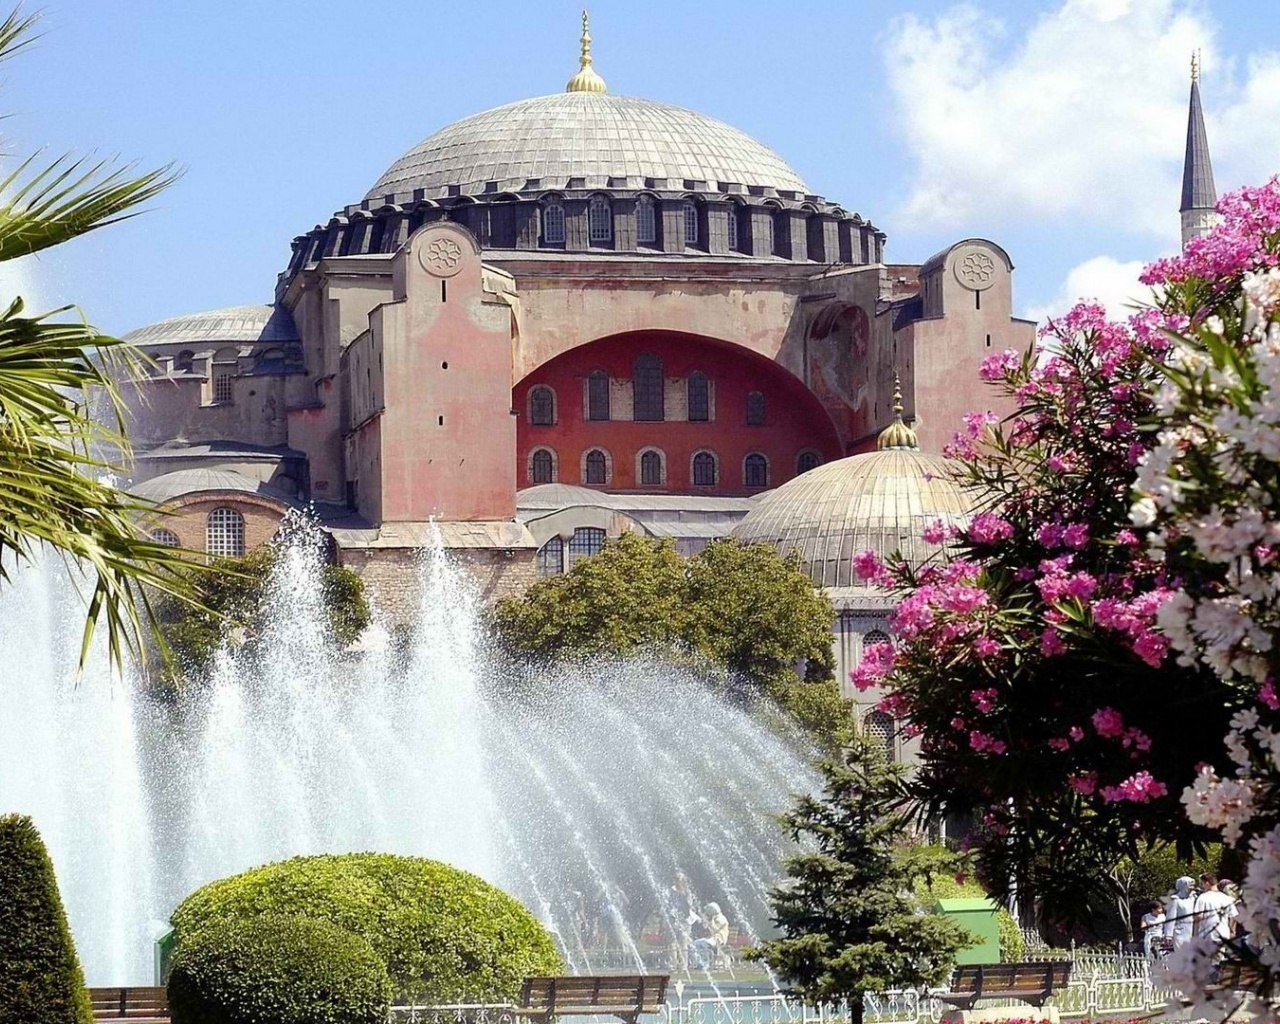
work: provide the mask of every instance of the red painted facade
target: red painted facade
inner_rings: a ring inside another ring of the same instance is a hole
[[[512,407],[517,411],[517,477],[520,488],[535,483],[530,474],[532,451],[544,447],[555,451],[559,482],[618,491],[688,494],[746,495],[779,485],[795,476],[798,456],[806,450],[817,453],[822,463],[842,456],[839,439],[827,413],[805,384],[780,365],[730,343],[671,331],[639,331],[620,334],[579,346],[543,364],[514,387]],[[638,422],[631,418],[631,387],[634,359],[643,352],[661,359],[666,397],[663,422]],[[611,421],[588,421],[586,407],[587,377],[601,369],[611,378]],[[710,421],[692,423],[687,416],[685,383],[696,370],[706,374],[711,384]],[[646,448],[659,448],[665,459],[665,483],[658,485],[640,484],[637,455]],[[530,390],[548,385],[555,394],[555,422],[549,426],[530,423]],[[598,447],[609,455],[611,475],[606,484],[586,484],[583,468],[584,453]],[[693,485],[692,461],[699,451],[714,452],[720,468],[715,486]],[[766,487],[746,485],[743,461],[751,453],[761,453],[769,460]],[[747,406],[751,391],[764,395],[764,425],[748,425]]]

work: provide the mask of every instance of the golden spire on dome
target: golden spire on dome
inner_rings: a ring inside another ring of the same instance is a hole
[[[1191,80],[1193,84],[1198,83],[1200,79],[1201,51],[1197,49],[1192,51],[1191,60]]]
[[[591,42],[588,11],[582,10],[582,24],[580,70],[568,81],[565,92],[580,92],[603,93],[607,91],[606,82],[592,69]]]
[[[894,421],[880,433],[877,442],[877,450],[893,449],[918,449],[918,441],[915,431],[904,422],[901,385],[898,373],[895,370],[894,379],[893,409],[895,416]]]

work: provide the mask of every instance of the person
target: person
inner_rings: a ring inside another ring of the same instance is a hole
[[[1220,945],[1230,940],[1234,932],[1234,923],[1238,915],[1235,898],[1220,890],[1216,876],[1207,873],[1200,876],[1201,893],[1196,897],[1194,906],[1195,934],[1197,938],[1209,939]]]
[[[706,935],[694,939],[692,947],[695,958],[702,969],[707,970],[713,965],[717,951],[727,946],[729,935],[729,922],[717,903],[709,902],[704,909],[701,921]]]
[[[1174,894],[1167,900],[1165,913],[1164,936],[1169,942],[1171,949],[1175,950],[1189,942],[1194,933],[1194,914],[1195,906],[1194,879],[1189,876],[1182,876],[1175,881]]]
[[[691,927],[701,920],[696,909],[696,901],[686,875],[678,870],[675,875],[674,883],[670,892],[671,914],[671,921],[674,932],[672,939],[672,958],[674,966],[680,970],[688,970],[688,951],[693,938]]]
[[[1165,918],[1164,908],[1160,900],[1153,900],[1147,907],[1146,913],[1140,918],[1140,925],[1144,952],[1148,959],[1156,955],[1158,939],[1163,938]]]

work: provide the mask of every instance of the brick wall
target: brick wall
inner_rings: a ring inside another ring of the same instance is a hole
[[[206,551],[206,522],[209,512],[216,508],[229,507],[239,512],[244,517],[246,554],[253,551],[273,538],[287,510],[284,504],[251,494],[181,497],[165,505],[168,514],[148,523],[148,527],[166,529],[176,534],[182,547],[197,551]]]

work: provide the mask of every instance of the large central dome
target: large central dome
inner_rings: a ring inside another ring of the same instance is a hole
[[[670,188],[680,188],[683,180],[704,181],[714,191],[717,182],[763,187],[803,194],[809,191],[802,179],[777,153],[728,124],[686,109],[654,101],[599,92],[572,91],[515,102],[465,118],[433,134],[394,163],[367,193],[367,201],[422,188],[429,199],[452,185],[464,194],[484,189],[521,189],[534,178],[542,189],[568,187],[571,178],[585,179],[585,187],[609,187],[609,178],[629,178],[631,187],[644,187],[644,179],[667,179]]]

